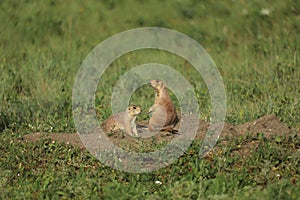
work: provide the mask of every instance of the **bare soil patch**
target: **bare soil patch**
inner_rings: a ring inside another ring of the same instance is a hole
[[[220,139],[219,145],[224,145],[228,143],[231,139],[241,137],[247,134],[253,135],[262,134],[267,138],[278,136],[289,135],[295,134],[300,138],[300,130],[294,130],[289,127],[280,121],[276,116],[272,115],[266,115],[256,120],[235,126],[227,123],[225,123],[221,134]],[[126,149],[129,148],[132,150],[138,150],[141,145],[143,145],[143,148],[150,151],[153,143],[163,145],[171,141],[175,137],[178,135],[172,133],[166,132],[161,132],[151,137],[143,138],[134,138],[120,131],[114,133],[108,134],[108,139],[114,143],[114,144]],[[56,142],[61,143],[66,143],[81,149],[85,149],[85,147],[77,133],[32,133],[24,136],[23,140],[26,142],[36,142],[40,140],[49,139]],[[233,153],[237,153],[244,156],[250,153],[255,150],[260,142],[254,141],[249,142],[245,141],[245,143]],[[199,128],[195,139],[203,139],[209,126],[209,123],[199,120]],[[147,122],[141,122],[140,125],[145,126]],[[218,143],[216,147],[218,148]]]

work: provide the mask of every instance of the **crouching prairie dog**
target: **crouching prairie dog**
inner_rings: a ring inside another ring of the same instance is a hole
[[[148,126],[150,131],[155,131],[159,130],[166,131],[173,131],[173,129],[178,122],[179,120],[174,106],[170,96],[167,89],[165,85],[162,81],[158,80],[152,80],[151,79],[150,84],[156,91],[155,96],[155,101],[154,103],[149,110],[149,114],[151,113],[152,115],[149,121],[149,126]]]
[[[136,116],[140,114],[142,111],[142,109],[140,107],[136,106],[130,106],[123,112],[122,112],[115,114],[111,116],[103,123],[104,131],[109,131],[120,130],[125,130],[127,134],[131,135],[132,136],[138,136],[135,120],[136,120]]]

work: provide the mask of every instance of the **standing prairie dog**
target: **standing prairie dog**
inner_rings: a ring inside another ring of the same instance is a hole
[[[138,136],[135,120],[136,120],[136,116],[141,113],[142,109],[140,107],[136,106],[130,106],[123,112],[122,112],[115,114],[111,116],[103,123],[105,132],[106,131],[112,131],[121,129],[126,131],[126,133],[132,136]]]
[[[158,80],[152,80],[151,79],[150,84],[156,91],[154,104],[150,108],[148,113],[152,113],[152,115],[149,121],[149,129],[150,131],[161,130],[168,131],[172,131],[175,125],[178,123],[179,119],[178,119],[176,111],[167,89],[162,81]]]

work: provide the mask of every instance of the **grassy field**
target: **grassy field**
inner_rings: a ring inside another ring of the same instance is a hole
[[[132,28],[156,26],[174,29],[188,35],[200,43],[207,51],[216,63],[225,83],[227,99],[227,122],[233,124],[245,123],[267,114],[274,114],[283,122],[293,129],[300,129],[300,68],[299,61],[300,45],[300,4],[298,0],[274,1],[214,1],[177,0],[151,1],[137,0],[69,1],[48,0],[42,1],[21,0],[17,1],[1,0],[0,5],[0,116],[1,153],[0,158],[0,199],[65,199],[70,198],[87,199],[211,199],[299,199],[300,191],[299,138],[290,136],[268,139],[254,135],[238,138],[228,145],[220,147],[220,152],[212,155],[210,159],[199,159],[197,153],[201,141],[195,141],[186,154],[170,166],[152,173],[132,174],[113,170],[101,164],[87,152],[66,144],[61,144],[44,141],[29,144],[21,141],[24,135],[34,132],[76,132],[72,116],[72,90],[77,71],[88,53],[99,43],[112,35]],[[96,95],[96,106],[100,122],[110,115],[110,94],[119,77],[134,66],[150,62],[156,62],[172,66],[186,77],[195,88],[200,107],[201,119],[208,122],[210,114],[210,99],[208,90],[201,77],[182,59],[169,53],[155,50],[143,50],[127,54],[116,60],[106,72],[99,84]],[[246,159],[231,156],[230,152],[245,140],[260,140],[261,144],[256,152]],[[152,105],[153,91],[145,86],[135,92],[131,101],[146,108]],[[144,113],[139,119],[148,119]],[[163,184],[155,184],[158,180]]]

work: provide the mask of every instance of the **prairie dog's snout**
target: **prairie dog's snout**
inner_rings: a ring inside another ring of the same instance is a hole
[[[158,90],[162,89],[163,87],[163,82],[159,80],[151,80],[149,83],[152,87]]]
[[[128,109],[129,113],[131,116],[135,116],[141,113],[142,111],[142,109],[138,106],[129,106]]]

